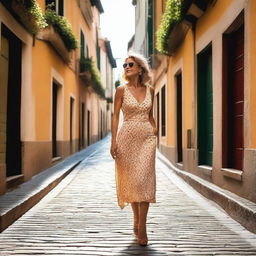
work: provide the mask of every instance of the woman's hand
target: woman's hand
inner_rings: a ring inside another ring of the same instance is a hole
[[[158,136],[158,130],[155,126],[155,125],[150,124],[152,125],[152,131],[154,136]]]
[[[117,144],[112,142],[110,151],[111,155],[114,160],[117,158]]]

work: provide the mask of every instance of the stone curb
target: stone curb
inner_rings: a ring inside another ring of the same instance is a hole
[[[75,168],[79,165],[81,161],[84,161],[92,155],[93,155],[99,146],[103,143],[105,143],[106,138],[95,143],[80,151],[68,157],[61,162],[43,171],[34,177],[30,180],[22,184],[12,191],[0,196],[0,232],[1,232],[14,222],[36,204],[48,193],[55,187]]]
[[[158,152],[156,157],[175,173],[183,179],[187,183],[208,199],[213,201],[223,208],[228,215],[237,221],[243,226],[251,232],[256,233],[256,204],[248,200],[238,196],[230,191],[223,189],[201,178],[186,171],[181,170],[176,167],[164,156]]]

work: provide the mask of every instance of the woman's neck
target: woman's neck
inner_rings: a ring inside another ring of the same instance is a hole
[[[139,82],[139,77],[137,76],[133,78],[130,78],[129,82],[128,83],[129,85],[135,87],[135,88],[143,86],[143,84]]]

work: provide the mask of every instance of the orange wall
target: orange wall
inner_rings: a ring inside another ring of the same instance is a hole
[[[200,18],[197,23],[196,36],[197,39],[200,39],[201,36],[209,30],[209,28],[216,24],[220,19],[225,12],[230,6],[234,1],[239,1],[237,0],[218,0],[214,6],[209,8],[203,16],[201,17]]]
[[[36,131],[36,140],[49,140],[51,135],[51,120],[52,108],[51,110],[52,102],[51,103],[52,95],[52,69],[56,70],[60,75],[63,79],[64,83],[62,87],[64,99],[64,117],[64,128],[63,126],[64,134],[64,140],[67,140],[69,137],[69,116],[70,96],[72,93],[75,97],[75,117],[78,112],[77,105],[78,99],[76,95],[78,95],[78,85],[76,81],[76,77],[74,72],[65,64],[55,52],[51,45],[45,42],[37,41],[36,43],[36,47],[33,48],[33,52],[32,67],[33,65],[32,78],[33,92],[35,105],[35,109],[36,117],[35,115]],[[78,128],[77,121],[76,123],[75,130],[76,132]],[[79,135],[75,132],[75,139]]]
[[[62,90],[63,90],[62,94],[64,98],[63,107],[64,112],[60,113],[63,117],[64,121],[62,129],[63,129],[63,140],[69,140],[69,131],[70,95],[74,96],[75,100],[74,110],[75,122],[73,138],[78,139],[79,95],[79,82],[76,76],[76,71],[71,69],[61,58],[50,44],[50,43],[40,40],[36,40],[32,55],[32,88],[34,97],[35,111],[35,117],[36,141],[47,141],[51,139],[51,132],[52,96],[52,71],[53,69],[60,75],[63,80]],[[90,29],[85,21],[77,3],[77,1],[65,1],[64,10],[64,14],[65,16],[71,24],[73,32],[78,40],[78,48],[75,52],[73,61],[75,67],[80,57],[80,28],[84,32],[86,41],[88,45],[90,55],[96,60],[95,40],[96,30],[96,25],[99,21],[98,12],[95,6],[93,9],[94,21]],[[45,0],[38,0],[39,3],[43,11],[45,10]],[[92,134],[98,134],[98,128],[96,124],[94,124]],[[97,97],[92,97],[92,105],[97,104]],[[95,112],[95,118],[98,118]]]
[[[183,44],[181,46],[176,52],[174,56],[170,58],[168,69],[168,97],[167,120],[168,136],[167,141],[169,146],[173,147],[176,146],[176,90],[176,86],[175,75],[178,70],[182,70],[182,100],[183,118],[182,122],[183,128],[183,145],[185,146],[187,142],[186,133],[187,129],[193,129],[194,125],[194,69],[193,46],[193,35],[191,29],[187,34]]]

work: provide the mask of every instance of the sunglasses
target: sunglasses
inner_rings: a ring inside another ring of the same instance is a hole
[[[125,63],[123,64],[123,68],[126,68],[128,65],[130,68],[134,66],[134,62],[128,62],[130,63]]]

